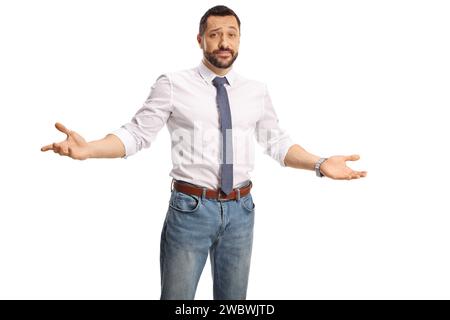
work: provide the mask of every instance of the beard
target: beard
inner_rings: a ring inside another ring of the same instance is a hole
[[[234,62],[238,56],[238,53],[234,53],[234,51],[230,50],[219,50],[221,49],[210,52],[204,51],[204,58],[214,66],[218,68],[226,69],[230,67]],[[224,62],[222,61],[214,54],[220,51],[227,51],[231,54],[231,58],[228,62]]]

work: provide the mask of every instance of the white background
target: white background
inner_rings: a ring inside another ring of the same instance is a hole
[[[248,299],[450,299],[450,223],[448,197],[448,109],[450,105],[450,7],[447,1],[388,1],[222,1],[236,11],[242,22],[241,49],[234,69],[241,74],[267,83],[282,126],[288,130],[295,141],[317,156],[359,153],[362,160],[348,164],[355,169],[368,170],[368,178],[351,181],[317,179],[312,171],[283,168],[257,148],[253,195],[256,206],[255,236]],[[199,19],[208,8],[220,3],[207,1],[11,1],[0,2],[0,162],[0,299],[158,299],[160,290],[159,265],[159,238],[170,195],[170,138],[165,127],[151,147],[130,158],[77,161],[48,152],[42,154],[39,147],[66,138],[53,127],[57,120],[83,135],[89,141],[99,139],[128,121],[147,98],[151,85],[161,73],[195,67],[203,57],[195,41]],[[195,298],[212,299],[210,267],[206,265]]]

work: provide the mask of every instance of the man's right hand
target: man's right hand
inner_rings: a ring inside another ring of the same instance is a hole
[[[58,130],[66,134],[67,136],[66,140],[60,142],[47,145],[41,148],[41,151],[46,152],[44,151],[52,150],[62,156],[67,156],[79,160],[84,160],[89,158],[90,147],[83,137],[74,131],[68,130],[63,124],[56,122],[55,126]]]

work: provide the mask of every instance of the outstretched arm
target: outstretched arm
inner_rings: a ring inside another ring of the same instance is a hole
[[[359,155],[352,155],[346,156],[336,155],[328,158],[320,167],[322,174],[332,179],[340,180],[345,179],[349,180],[367,176],[367,171],[359,171],[353,170],[346,165],[346,161],[355,161],[359,159]],[[314,170],[315,163],[321,158],[308,152],[298,144],[294,144],[289,149],[284,159],[284,162],[286,166],[299,169]]]
[[[113,134],[109,134],[102,139],[90,142],[86,142],[84,138],[76,132],[68,129],[62,124],[57,122],[55,126],[58,130],[66,134],[66,140],[60,142],[47,145],[41,148],[41,151],[47,151],[52,150],[62,156],[67,156],[79,160],[84,160],[90,158],[116,158],[125,156],[125,147],[119,138]]]
[[[58,143],[50,144],[41,148],[41,151],[53,150],[55,153],[75,159],[82,160],[90,158],[112,158],[127,157],[138,152],[141,148],[150,146],[151,142],[155,139],[158,132],[164,125],[170,116],[173,107],[172,98],[172,85],[167,75],[160,75],[152,88],[150,94],[147,99],[142,108],[139,109],[131,121],[112,133],[107,135],[102,139],[87,143],[84,138],[74,131],[69,130],[59,122],[54,125],[58,130],[66,134],[66,140]]]

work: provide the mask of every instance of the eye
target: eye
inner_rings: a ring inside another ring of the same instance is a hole
[[[230,33],[229,36],[233,38],[236,37],[236,34],[232,33]]]
[[[212,33],[211,32],[210,37],[216,37],[217,35],[217,33]]]

